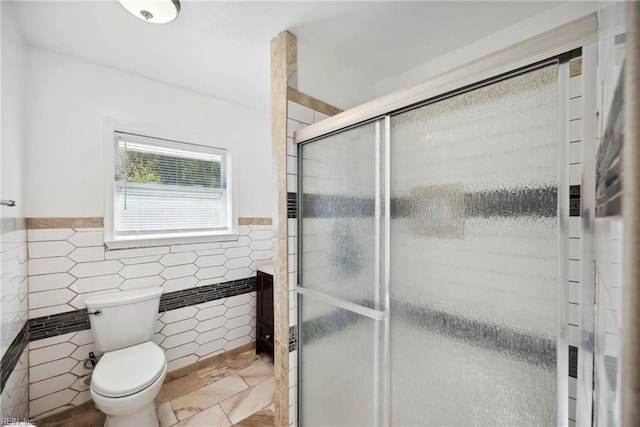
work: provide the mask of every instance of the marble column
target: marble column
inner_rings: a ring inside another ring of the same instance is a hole
[[[297,88],[297,41],[294,35],[286,31],[276,36],[271,42],[271,118],[273,173],[273,184],[277,195],[274,202],[273,229],[275,242],[274,247],[274,333],[275,421],[275,426],[289,426],[289,421],[289,338],[288,261],[287,179],[287,87]]]

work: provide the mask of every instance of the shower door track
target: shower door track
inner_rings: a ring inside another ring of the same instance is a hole
[[[356,107],[312,125],[297,130],[294,135],[294,143],[301,143],[372,120],[382,118],[387,115],[425,102],[461,89],[477,85],[481,82],[495,79],[496,76],[507,75],[541,62],[545,62],[553,58],[558,58],[567,53],[581,48],[596,41],[598,36],[597,18],[595,12],[585,17],[558,28],[459,67],[450,72],[432,77],[429,81],[412,88],[390,94]]]

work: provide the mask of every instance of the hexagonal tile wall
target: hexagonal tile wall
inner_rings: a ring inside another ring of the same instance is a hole
[[[153,341],[164,349],[167,358],[169,371],[177,369],[235,348],[255,340],[255,293],[249,293],[164,312],[159,314]],[[30,416],[39,418],[55,413],[68,407],[83,403],[90,399],[89,386],[84,381],[92,370],[84,367],[90,351],[101,356],[95,347],[90,329],[31,342],[29,387],[31,399],[31,407]]]
[[[29,319],[83,308],[85,295],[116,290],[127,290],[159,285],[169,292],[249,277],[255,274],[257,267],[271,262],[272,244],[271,226],[265,225],[239,226],[237,241],[155,247],[106,251],[103,245],[102,229],[49,229],[29,230],[28,236],[29,260],[29,277],[33,284],[31,288]]]
[[[187,293],[182,304],[188,305],[159,313],[153,341],[164,349],[171,371],[243,345],[255,340],[256,292],[222,298],[201,302],[188,290],[203,287],[227,286],[226,282],[242,284],[242,280],[254,276],[257,267],[271,262],[272,238],[271,226],[264,225],[239,226],[237,241],[207,243],[118,250],[106,250],[103,245],[102,229],[50,229],[28,230],[29,251],[36,255],[29,262],[32,268],[30,278],[33,283],[29,318],[38,319],[84,308],[84,300],[88,295],[160,285],[167,292]],[[85,402],[91,398],[84,378],[92,372],[83,366],[90,350],[97,354],[90,329],[35,340],[30,343],[32,359],[29,366],[30,416],[39,418]]]
[[[28,355],[26,327],[28,320],[28,278],[27,274],[28,260],[27,232],[24,219],[16,218],[3,218],[0,242],[0,284],[2,291],[0,304],[1,326],[0,355],[2,355],[1,390],[0,401],[2,405],[2,416],[20,418],[28,416]],[[42,250],[53,256],[68,251],[64,241],[60,247],[46,247]]]

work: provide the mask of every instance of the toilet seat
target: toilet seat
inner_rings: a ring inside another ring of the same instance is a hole
[[[91,387],[94,392],[105,397],[117,398],[132,395],[146,388],[159,378],[165,370],[166,360],[164,353],[160,347],[150,341],[133,346],[110,352],[105,353],[97,365],[92,376]]]

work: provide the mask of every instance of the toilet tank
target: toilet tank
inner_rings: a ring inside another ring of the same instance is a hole
[[[97,348],[101,352],[111,351],[152,340],[155,325],[158,315],[160,300],[163,290],[157,287],[89,296],[85,301],[89,313],[100,311],[100,315],[90,314],[89,319]]]

